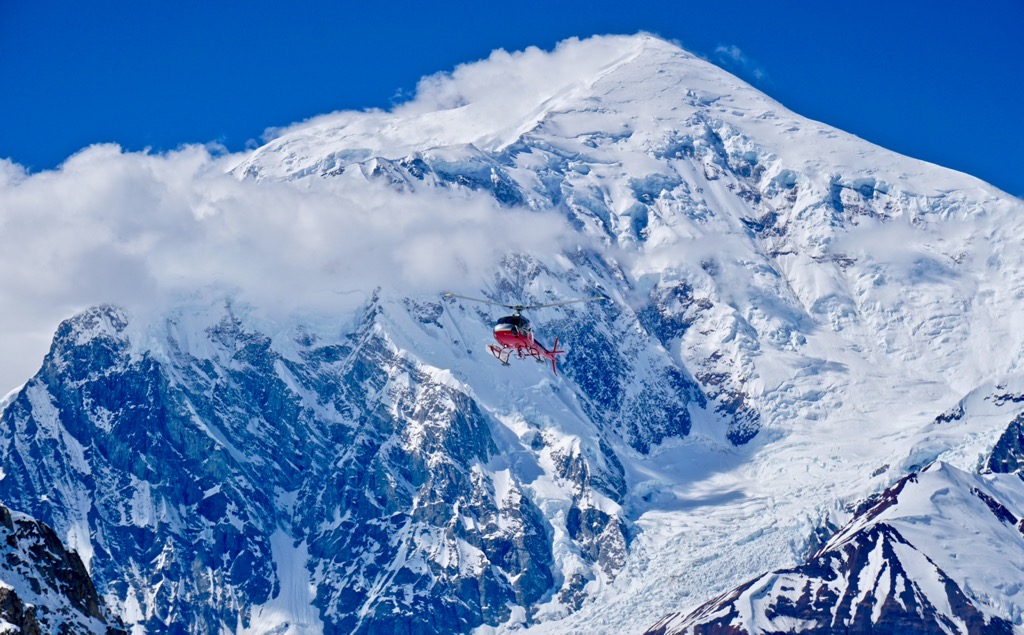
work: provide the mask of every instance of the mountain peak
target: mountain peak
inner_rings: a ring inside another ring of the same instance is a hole
[[[617,76],[603,88],[612,90],[616,83],[630,84],[633,90],[644,88],[645,81],[663,73],[661,67],[671,61],[711,68],[723,77],[732,77],[665,40],[643,33],[631,36],[596,36],[585,40],[567,39],[548,52],[532,47],[517,52],[495,51],[486,59],[421,79],[415,98],[388,111],[345,111],[324,115],[279,131],[278,136],[233,170],[236,174],[286,177],[290,178],[310,175],[310,160],[329,155],[342,162],[376,156],[392,159],[433,148],[471,145],[486,151],[498,150],[514,142],[521,134],[535,127],[549,113],[563,109],[601,109],[607,97],[594,87],[605,77]],[[631,95],[627,100],[647,99],[654,95]],[[286,171],[273,170],[272,164],[283,164]]]
[[[854,175],[918,194],[937,196],[955,190],[982,190],[984,198],[1002,195],[975,178],[896,154],[844,132],[797,115],[732,74],[656,36],[642,33],[630,36],[597,36],[584,40],[568,39],[547,52],[533,47],[517,52],[495,51],[488,58],[421,79],[415,98],[388,111],[344,111],[318,117],[279,131],[276,138],[254,152],[231,171],[240,178],[298,179],[313,175],[335,176],[354,166],[366,175],[381,173],[375,162],[407,159],[448,148],[483,153],[500,162],[510,162],[509,150],[522,142],[526,147],[553,146],[587,160],[643,162],[655,145],[671,137],[715,137],[730,152],[775,162],[784,170],[824,180]],[[594,156],[587,148],[595,143],[595,136],[616,141],[613,157]]]

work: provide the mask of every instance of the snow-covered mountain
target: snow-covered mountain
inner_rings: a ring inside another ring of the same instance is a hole
[[[552,52],[505,53],[424,81],[417,99],[390,112],[336,113],[293,127],[243,160],[230,173],[248,188],[288,187],[319,196],[372,183],[460,210],[489,198],[523,223],[565,224],[553,250],[504,250],[501,232],[488,247],[503,254],[484,287],[457,291],[509,303],[539,303],[603,293],[611,302],[544,309],[530,314],[542,342],[558,337],[569,351],[559,373],[522,361],[503,368],[485,349],[496,312],[485,305],[393,290],[366,270],[338,282],[366,297],[359,308],[343,314],[305,306],[287,316],[221,293],[200,289],[159,313],[100,305],[62,323],[41,369],[0,409],[0,500],[48,523],[82,557],[107,605],[140,633],[495,632],[640,632],[672,613],[660,627],[681,628],[695,608],[749,580],[779,590],[757,606],[767,612],[792,599],[793,575],[806,585],[835,561],[845,586],[829,585],[835,597],[891,598],[879,582],[868,592],[863,572],[895,552],[910,587],[950,579],[986,624],[1024,625],[1024,599],[1012,585],[980,584],[973,563],[943,560],[909,534],[916,517],[965,516],[988,498],[1021,517],[1019,479],[974,476],[1018,414],[1014,400],[991,397],[1018,381],[1024,341],[1016,319],[1024,305],[1023,203],[968,176],[893,153],[793,113],[725,72],[660,39],[641,35],[565,42]],[[949,545],[965,545],[972,530],[997,539],[1006,528],[1000,521],[948,526]],[[899,503],[872,517],[853,514],[857,502],[897,485]],[[424,268],[453,266],[443,246],[416,256]],[[1013,577],[1016,563],[977,557]],[[348,200],[338,215],[368,214]],[[956,495],[917,505],[944,487]],[[834,603],[813,610],[834,616]]]

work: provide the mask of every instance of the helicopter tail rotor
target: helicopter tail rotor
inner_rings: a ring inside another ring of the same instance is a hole
[[[551,352],[551,363],[553,372],[557,377],[557,354],[566,354],[566,351],[559,349],[559,338],[556,337]]]

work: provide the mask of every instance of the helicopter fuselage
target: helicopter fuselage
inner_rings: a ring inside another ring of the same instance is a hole
[[[533,329],[528,320],[520,315],[513,315],[500,318],[495,325],[493,330],[496,341],[503,346],[516,349],[534,347]]]
[[[535,340],[531,326],[528,320],[519,314],[500,318],[495,325],[493,331],[494,337],[499,346],[489,345],[490,352],[503,363],[507,365],[510,357],[514,353],[518,358],[535,357],[538,361],[545,360],[551,361],[553,370],[557,375],[556,356],[564,351],[558,350],[558,342],[556,338],[554,349],[549,350]]]

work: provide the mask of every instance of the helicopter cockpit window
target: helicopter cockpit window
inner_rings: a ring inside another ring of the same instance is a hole
[[[531,327],[529,321],[522,316],[519,315],[507,316],[497,319],[497,325],[508,325],[514,327],[515,330],[525,332],[531,332]]]

